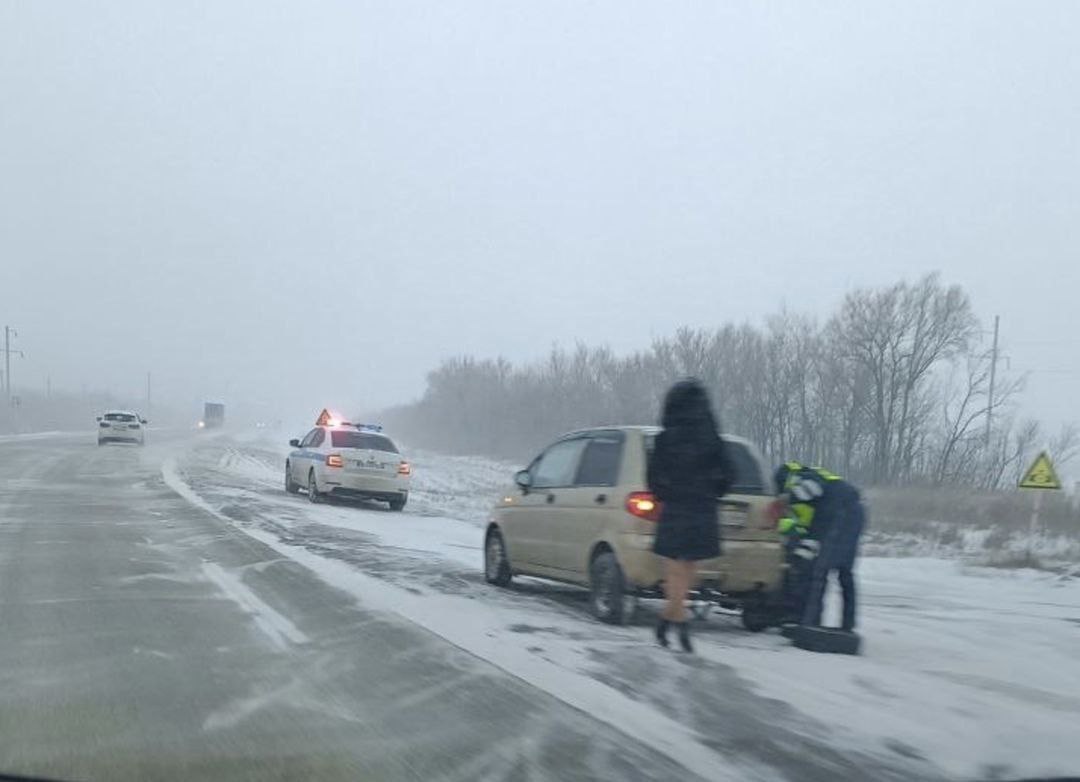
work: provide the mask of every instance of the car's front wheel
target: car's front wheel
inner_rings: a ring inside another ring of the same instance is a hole
[[[297,494],[301,488],[300,485],[292,480],[291,465],[287,461],[285,469],[285,489],[288,494]]]
[[[388,501],[389,508],[391,511],[398,512],[403,510],[407,502],[407,494],[403,494],[398,497]]]
[[[492,529],[488,534],[485,546],[485,579],[488,583],[502,587],[507,586],[511,581],[512,573],[503,538],[500,532],[496,529]]]
[[[311,470],[309,473],[307,490],[308,492],[308,498],[311,503],[317,504],[321,502],[322,498],[317,486],[317,481],[315,471]]]
[[[590,581],[591,593],[590,606],[595,617],[606,623],[620,625],[629,622],[637,607],[637,598],[627,588],[623,572],[614,553],[606,550],[595,557],[590,568]]]

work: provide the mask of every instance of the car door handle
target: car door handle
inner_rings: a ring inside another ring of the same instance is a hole
[[[546,498],[546,502],[549,504],[553,504],[556,498],[554,494],[553,493],[549,493]]]
[[[595,496],[595,504],[605,504],[607,500],[607,495],[602,493]]]

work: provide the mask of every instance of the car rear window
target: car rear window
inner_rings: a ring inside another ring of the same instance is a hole
[[[763,495],[768,493],[764,481],[761,468],[753,453],[744,444],[725,439],[724,443],[729,455],[730,460],[736,473],[729,493],[742,494]],[[655,446],[655,435],[645,435],[644,441],[647,459],[651,459]]]
[[[104,420],[108,421],[123,422],[133,422],[137,419],[134,415],[118,413],[108,413],[104,415]]]
[[[728,452],[730,460],[735,469],[735,475],[730,492],[741,494],[766,494],[762,471],[758,462],[749,449],[744,444],[725,440],[725,446]]]
[[[331,431],[331,445],[336,448],[347,448],[371,450],[393,453],[399,453],[398,449],[390,439],[382,435],[350,431]]]

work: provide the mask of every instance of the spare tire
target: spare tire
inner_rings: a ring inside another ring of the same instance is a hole
[[[791,636],[792,642],[796,647],[813,652],[855,655],[860,654],[861,644],[861,637],[856,633],[839,629],[808,626],[799,626],[792,629]]]

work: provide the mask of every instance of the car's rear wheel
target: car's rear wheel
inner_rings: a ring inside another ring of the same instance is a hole
[[[288,494],[297,494],[301,488],[299,484],[295,483],[292,479],[291,472],[291,464],[287,462],[285,469],[285,489]]]
[[[488,534],[485,546],[485,578],[487,582],[500,587],[507,586],[511,581],[512,573],[503,538],[498,530],[492,529]]]
[[[779,615],[764,599],[752,599],[745,602],[742,609],[741,620],[744,628],[751,632],[761,632],[778,623]]]
[[[390,510],[396,512],[402,511],[406,505],[407,501],[407,494],[402,494],[400,497],[389,500],[388,502]]]
[[[627,588],[622,570],[614,553],[610,551],[604,551],[595,557],[590,567],[590,576],[591,592],[590,607],[595,617],[606,623],[621,625],[630,621],[637,608],[637,598]]]
[[[315,471],[311,470],[308,477],[308,484],[307,488],[309,501],[314,504],[318,504],[323,500],[317,486],[317,481]]]

